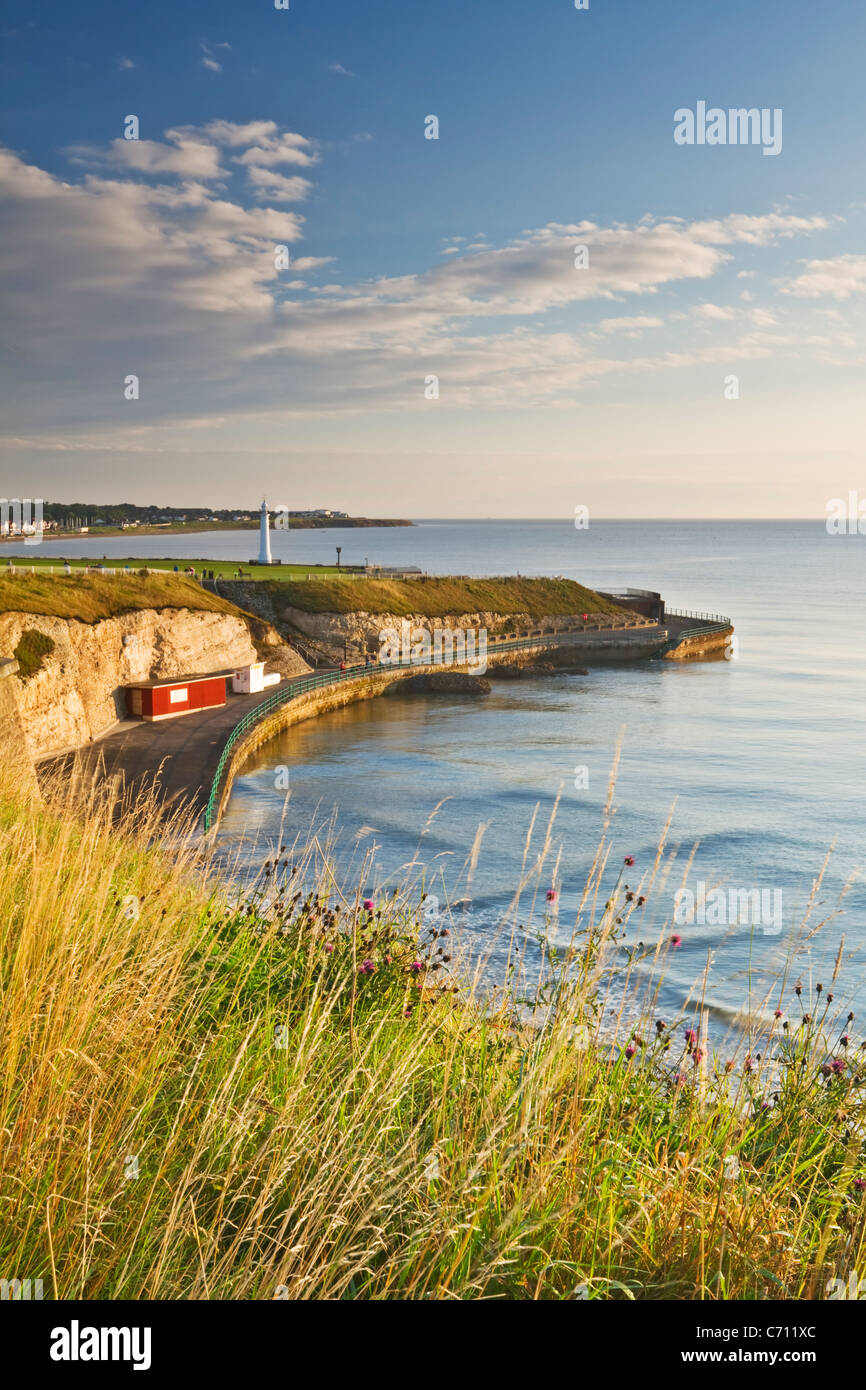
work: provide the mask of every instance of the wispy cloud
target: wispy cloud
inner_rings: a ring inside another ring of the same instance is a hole
[[[337,62],[329,65],[329,71],[336,74],[349,77],[353,77],[356,75],[342,64]]]
[[[207,41],[203,40],[199,43],[202,51],[201,65],[208,70],[217,73],[222,73],[223,69],[222,64],[215,59],[213,52],[214,48],[226,50],[231,50],[231,44],[224,42],[212,44]]]

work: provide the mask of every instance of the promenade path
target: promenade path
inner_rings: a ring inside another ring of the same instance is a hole
[[[338,669],[317,672],[255,695],[228,695],[226,706],[156,722],[124,720],[86,748],[41,761],[36,771],[41,778],[59,771],[71,776],[76,763],[83,781],[116,779],[127,800],[152,788],[167,811],[183,804],[200,819],[212,801],[208,823],[213,813],[212,789],[225,761],[224,754],[238,736],[238,725],[255,726],[258,706],[266,706],[261,715],[290,703],[294,697],[347,685],[369,683],[371,676],[399,679],[419,670],[441,670],[443,666],[466,667],[466,660],[433,664],[422,662],[350,667],[343,676]],[[531,635],[515,639],[489,640],[488,659],[495,663],[523,651],[573,647],[576,657],[614,645],[627,657],[632,646],[636,656],[645,656],[663,645],[668,635],[666,627],[646,622],[631,628],[616,627]]]

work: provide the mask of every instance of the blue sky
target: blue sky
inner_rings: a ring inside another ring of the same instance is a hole
[[[291,504],[413,515],[567,515],[579,503],[602,515],[823,515],[825,502],[862,482],[864,249],[865,7],[856,3],[594,0],[581,12],[568,0],[415,3],[293,0],[287,13],[265,0],[129,5],[85,0],[66,8],[31,1],[5,5],[2,107],[8,401],[2,481],[7,494],[234,505],[264,491]],[[783,147],[775,158],[752,146],[676,146],[673,112],[697,104],[783,110]],[[128,113],[140,118],[139,148],[120,139]],[[290,246],[292,267],[274,271],[273,246]],[[570,249],[589,245],[590,270],[574,269]],[[128,373],[140,377],[140,399],[123,399]],[[426,115],[438,115],[439,140],[424,140]],[[429,376],[438,377],[438,399],[424,398]]]

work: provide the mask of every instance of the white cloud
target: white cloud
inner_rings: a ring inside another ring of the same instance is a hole
[[[300,176],[286,176],[272,170],[252,165],[247,168],[248,179],[258,198],[267,199],[278,202],[296,202],[305,199],[311,188],[310,181]]]
[[[733,308],[718,305],[708,302],[696,305],[693,311],[696,317],[714,321],[732,321],[735,317],[735,312]]]
[[[356,75],[340,63],[335,63],[330,65],[329,66],[329,71],[336,74],[351,77]]]
[[[441,362],[448,377],[448,407],[491,404],[573,406],[576,390],[602,378],[800,351],[797,333],[770,335],[756,323],[749,334],[709,346],[693,325],[682,351],[626,358],[597,334],[633,334],[662,325],[661,316],[638,311],[667,285],[685,298],[729,263],[739,244],[789,235],[788,222],[727,219],[714,223],[647,219],[636,225],[554,224],[530,231],[503,247],[454,254],[419,273],[305,289],[299,276],[330,263],[330,255],[302,255],[281,278],[274,266],[274,247],[300,241],[304,219],[273,206],[246,207],[212,184],[227,150],[229,167],[245,168],[257,194],[302,197],[308,180],[274,169],[288,151],[311,163],[319,157],[312,141],[267,122],[216,122],[168,131],[163,142],[119,142],[91,154],[101,171],[68,183],[7,153],[1,155],[4,313],[16,340],[17,360],[9,373],[10,429],[21,435],[53,430],[70,443],[101,428],[128,432],[216,414],[232,418],[413,406],[423,399],[418,383]],[[597,331],[551,329],[540,319],[547,311],[592,301],[616,306],[635,295],[635,312],[600,320]],[[140,410],[127,407],[118,384],[129,371],[141,375]],[[590,246],[589,269],[574,268],[575,243]],[[274,156],[271,166],[246,157],[259,148]]]
[[[840,301],[847,299],[853,295],[866,293],[866,255],[854,254],[846,254],[827,260],[812,260],[805,262],[806,268],[802,274],[782,287],[784,293],[798,297],[811,298],[828,296]]]
[[[67,151],[75,163],[106,166],[147,174],[177,174],[195,178],[210,179],[222,176],[225,172],[220,166],[220,152],[216,146],[177,132],[168,131],[166,142],[145,139],[131,140],[120,138],[113,140],[108,147],[73,146]]]
[[[134,61],[127,57],[121,56],[117,62],[118,69],[122,71],[135,69],[136,65]]]
[[[201,60],[201,65],[208,70],[217,73],[222,73],[223,69],[222,65],[213,57],[213,47],[228,50],[232,47],[229,43],[221,42],[213,45],[205,41],[201,41],[200,46],[202,50],[203,56]]]
[[[621,331],[635,335],[644,329],[664,326],[661,318],[649,316],[623,316],[603,319],[596,326],[601,332],[608,333]]]

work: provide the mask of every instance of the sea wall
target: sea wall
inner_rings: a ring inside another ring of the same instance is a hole
[[[684,638],[674,647],[664,653],[664,658],[668,660],[685,661],[689,660],[711,658],[715,656],[724,657],[734,632],[733,625],[728,628]]]

